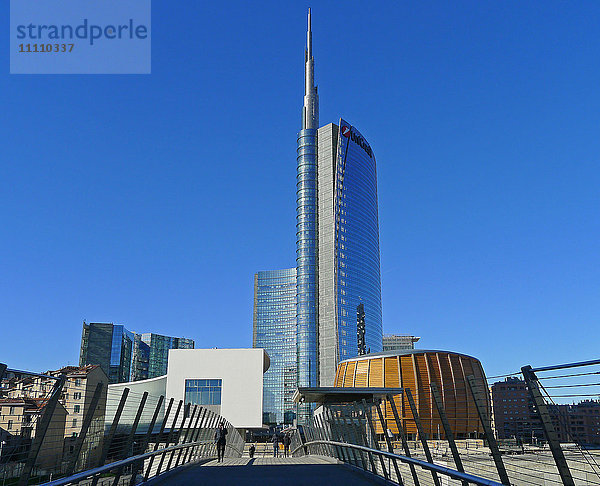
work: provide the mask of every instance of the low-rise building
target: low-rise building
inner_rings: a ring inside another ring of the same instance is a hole
[[[40,418],[43,414],[48,403],[47,399],[19,398],[0,399],[0,438],[4,443],[4,453],[25,461],[33,440],[40,433],[38,429],[40,422]],[[46,432],[35,465],[40,468],[53,467],[61,461],[63,453],[63,445],[67,412],[63,405],[58,403],[55,408]]]
[[[82,449],[83,453],[79,460],[83,464],[93,463],[101,453],[104,431],[104,421],[108,388],[108,378],[99,365],[89,365],[84,367],[70,366],[47,372],[42,375],[28,375],[18,378],[12,378],[5,381],[8,385],[5,391],[6,398],[12,405],[3,406],[1,423],[5,423],[6,427],[2,426],[7,432],[14,431],[13,435],[25,438],[31,438],[35,436],[30,430],[33,426],[32,418],[36,418],[43,408],[40,404],[44,405],[51,395],[58,377],[65,375],[65,380],[52,421],[63,420],[58,428],[52,424],[52,438],[56,439],[59,429],[62,435],[60,439],[60,447],[56,444],[52,444],[53,451],[59,448],[62,460],[69,461],[74,450],[75,441],[81,432],[84,420],[88,413],[93,414]],[[98,383],[103,383],[96,408],[90,413],[90,408]],[[16,411],[19,419],[12,418],[11,411]],[[21,447],[27,445],[22,441]]]
[[[409,335],[392,334],[388,335],[383,335],[383,351],[401,350],[410,349],[414,349],[414,344],[419,341],[420,337]]]
[[[493,406],[494,424],[498,439],[515,439],[520,442],[534,442],[538,440],[544,440],[544,434],[541,422],[525,381],[514,377],[509,377],[502,381],[492,384],[491,389]],[[587,400],[576,404],[549,404],[548,409],[549,413],[560,442],[576,442],[583,445],[600,445],[600,401]]]

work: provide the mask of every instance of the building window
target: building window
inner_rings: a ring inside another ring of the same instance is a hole
[[[7,428],[8,430],[12,430],[13,424],[13,420],[8,420]]]
[[[80,405],[74,405],[74,413],[79,413],[80,411]]]
[[[72,427],[77,427],[77,419],[73,419],[72,422]]]
[[[9,410],[9,415],[14,415],[14,411],[15,407],[11,406]]]
[[[198,405],[221,405],[222,379],[199,379],[197,380],[185,380],[185,402]]]
[[[81,386],[81,380],[80,378],[76,378],[75,381],[75,386]]]
[[[73,399],[76,400],[82,399],[81,398],[81,392],[75,392],[73,395]]]

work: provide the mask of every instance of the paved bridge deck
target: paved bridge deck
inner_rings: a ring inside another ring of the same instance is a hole
[[[218,485],[222,486],[228,485],[293,486],[315,486],[315,484],[342,484],[346,486],[381,484],[370,480],[365,475],[341,465],[336,461],[330,458],[321,456],[307,456],[309,457],[289,458],[227,458],[221,464],[214,460],[200,465],[193,465],[155,479],[152,483],[158,485]]]

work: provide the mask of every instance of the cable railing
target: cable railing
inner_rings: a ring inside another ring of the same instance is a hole
[[[292,447],[295,455],[318,454],[329,456],[402,485],[445,484],[491,484],[545,486],[562,484],[568,486],[600,485],[600,384],[598,379],[600,359],[581,363],[568,364],[535,369],[525,366],[521,372],[497,376],[508,380],[495,382],[500,387],[491,395],[485,377],[466,376],[464,380],[443,380],[432,371],[425,377],[415,378],[413,387],[405,387],[400,394],[374,397],[370,401],[339,403],[327,402],[316,410],[313,420],[294,434]],[[457,473],[470,475],[469,479],[442,473],[431,465],[443,467]],[[431,466],[416,465],[415,459]]]
[[[241,457],[245,440],[230,423],[209,406],[202,406],[159,396],[135,392],[125,387],[108,389],[106,376],[98,366],[68,367],[43,374],[8,369],[0,363],[0,482],[21,485],[54,483],[59,480],[61,484],[76,484],[85,477],[91,486],[109,484],[135,484],[146,481],[183,465],[217,457],[215,431],[221,422],[227,430],[226,457]]]
[[[497,376],[501,381],[468,375],[459,381],[430,366],[427,376],[415,375],[412,386],[357,401],[346,403],[329,403],[316,409],[309,423],[293,429],[291,449],[294,455],[325,455],[403,486],[471,484],[600,486],[600,360],[538,368],[523,367],[521,372]],[[246,443],[238,432],[213,409],[123,388],[107,390],[106,379],[98,379],[96,368],[68,368],[43,374],[7,369],[0,364],[1,387],[0,408],[0,480],[10,484],[75,484],[84,480],[91,486],[142,483],[180,466],[217,457],[214,431],[223,420],[228,430],[226,456],[241,457]],[[256,450],[256,457],[271,455],[268,445]]]
[[[292,451],[292,455],[304,448],[312,448],[316,446],[329,446],[343,450],[356,451],[370,455],[389,459],[394,462],[399,461],[410,466],[417,466],[424,470],[437,473],[452,479],[481,486],[502,486],[502,484],[495,481],[460,472],[453,469],[405,456],[388,452],[382,450],[345,442],[339,442],[327,440],[315,440],[302,444]],[[370,472],[377,472],[377,467],[376,469]],[[387,470],[391,473],[391,468]],[[320,452],[323,450],[316,449]]]

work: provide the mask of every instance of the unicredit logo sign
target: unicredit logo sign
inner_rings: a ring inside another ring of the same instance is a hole
[[[349,138],[354,142],[360,146],[372,158],[372,151],[368,143],[359,135],[353,132],[350,127],[344,125],[341,129],[341,132],[344,137]]]

